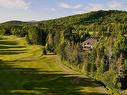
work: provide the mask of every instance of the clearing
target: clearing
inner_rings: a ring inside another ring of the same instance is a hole
[[[51,55],[41,56],[41,46],[33,45],[27,45],[24,39],[13,36],[5,36],[1,38],[0,39],[0,95],[108,95],[108,93],[104,87],[98,84],[94,81],[70,69],[61,64],[58,59],[56,55]]]

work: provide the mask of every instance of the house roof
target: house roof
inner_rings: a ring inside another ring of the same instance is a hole
[[[84,44],[95,45],[93,44],[97,43],[97,39],[95,38],[90,38],[86,40],[82,43]]]

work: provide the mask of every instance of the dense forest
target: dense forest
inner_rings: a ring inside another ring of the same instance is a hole
[[[69,67],[73,69],[75,69],[97,80],[102,82],[105,86],[111,89],[122,90],[127,89],[126,80],[127,82],[127,27],[127,12],[125,11],[119,11],[115,10],[105,11],[100,10],[100,11],[93,12],[82,14],[65,17],[57,19],[43,21],[37,22],[31,22],[11,21],[3,23],[0,24],[0,34],[3,35],[15,35],[21,37],[25,37],[28,43],[31,44],[43,45],[44,47],[42,51],[45,55],[48,52],[53,52],[58,55],[59,55],[62,61]],[[86,51],[83,50],[82,46],[82,42],[90,38],[95,38],[97,39],[97,43],[93,46],[92,50]]]

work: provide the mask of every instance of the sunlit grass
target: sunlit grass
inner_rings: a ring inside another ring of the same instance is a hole
[[[20,38],[13,36],[4,36],[2,41],[7,41],[5,42],[7,43],[3,44],[4,43],[0,44],[0,49],[1,51],[4,50],[10,50],[11,52],[11,49],[13,53],[13,50],[20,50],[18,51],[22,50],[23,52],[20,53],[20,52],[15,55],[16,54],[12,54],[12,56],[10,51],[10,56],[8,52],[7,56],[6,54],[0,55],[0,59],[11,60],[17,60],[21,58],[29,57],[35,55],[41,55],[41,46],[33,45],[27,45],[27,44],[24,38]],[[15,44],[12,42],[18,43],[14,45]],[[1,49],[2,46],[4,48]]]
[[[27,44],[24,38],[20,38],[13,36],[4,36],[0,41],[0,59],[3,61],[0,61],[0,95],[106,95],[107,92],[105,91],[104,87],[100,86],[96,82],[85,77],[81,77],[80,73],[76,73],[60,64],[58,59],[56,55],[49,55],[41,56],[42,50],[41,52],[42,46],[34,45],[27,45]],[[5,52],[6,53],[1,53],[1,52]]]

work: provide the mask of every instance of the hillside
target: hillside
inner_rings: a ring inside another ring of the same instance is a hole
[[[113,23],[119,22],[123,23],[124,21],[124,24],[127,20],[127,12],[125,11],[119,11],[115,10],[105,11],[101,10],[99,11],[95,11],[88,13],[87,13],[76,15],[65,17],[60,18],[56,19],[41,21],[32,23],[34,24],[38,24],[42,23],[47,24],[51,24],[66,25],[85,25],[94,23],[99,24],[101,23],[104,24],[112,22]],[[14,25],[17,24],[31,23],[33,22],[29,22],[15,21],[9,21],[1,24],[3,25],[10,24]]]
[[[43,22],[46,23],[50,23],[54,24],[55,23],[67,25],[85,25],[94,23],[99,24],[101,23],[104,24],[112,22],[113,23],[120,22],[124,22],[122,21],[126,22],[127,20],[127,12],[125,11],[119,11],[115,10],[107,11],[99,10],[101,11],[97,11],[83,14],[75,15],[61,18],[47,21],[42,21],[43,24]]]
[[[119,94],[118,95],[122,92],[126,91],[127,87],[126,83],[127,79],[127,29],[127,12],[125,11],[120,11],[114,10],[104,11],[100,10],[102,11],[97,11],[83,14],[75,15],[61,18],[43,21],[35,22],[28,22],[12,21],[1,24],[0,28],[0,32],[1,36],[6,35],[14,35],[20,37],[25,37],[25,39],[29,45],[39,45],[43,46],[42,53],[46,54],[47,53],[53,53],[58,55],[62,62],[63,63],[67,66],[72,69],[74,69],[79,72],[83,72],[84,76],[88,76],[102,82],[107,88],[111,90],[111,92],[115,95]],[[83,42],[90,39],[95,38],[94,45],[92,45],[89,42],[84,44],[87,49],[83,51],[84,45],[83,47]]]
[[[84,76],[79,73],[72,70],[59,63],[58,59],[56,55],[52,55],[40,56],[41,54],[41,47],[36,45],[34,45],[28,46],[23,38],[19,38],[14,36],[5,36],[1,38],[0,43],[0,77],[1,75],[0,82],[0,95],[52,95],[87,95],[108,95],[105,88],[99,84],[95,81]]]
[[[36,26],[42,28],[45,32],[49,32],[53,31],[51,32],[64,31],[67,27],[71,27],[78,31],[79,33],[80,29],[83,33],[86,32],[93,33],[100,32],[104,32],[102,31],[106,32],[106,29],[110,26],[114,24],[118,24],[123,25],[120,27],[126,27],[127,25],[127,12],[125,11],[121,11],[115,10],[105,11],[101,10],[99,11],[95,11],[87,13],[76,15],[64,17],[50,20],[47,20],[35,22],[30,22],[14,21],[10,21],[3,23],[0,24],[0,26],[5,27],[6,33],[8,34],[12,34],[7,32],[11,32],[11,30],[9,30],[13,27],[18,26],[24,27],[31,26],[31,25]]]

